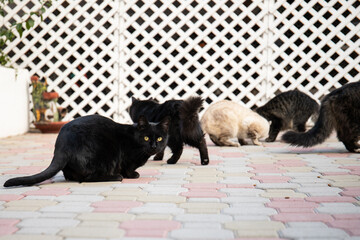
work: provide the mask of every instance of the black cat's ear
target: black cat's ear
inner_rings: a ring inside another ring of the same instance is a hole
[[[141,115],[138,120],[138,126],[137,124],[138,129],[142,130],[146,128],[149,124],[149,123],[144,115]]]
[[[130,98],[132,99],[132,103],[139,101],[134,97]]]
[[[166,116],[166,118],[165,116],[159,124],[166,133],[168,131],[171,119],[169,116]]]

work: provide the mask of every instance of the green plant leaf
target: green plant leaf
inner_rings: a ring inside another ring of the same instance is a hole
[[[23,31],[22,23],[18,23],[16,26],[16,29],[19,34],[20,38],[22,37]]]
[[[34,26],[34,20],[32,18],[28,18],[26,21],[26,29],[28,30]]]

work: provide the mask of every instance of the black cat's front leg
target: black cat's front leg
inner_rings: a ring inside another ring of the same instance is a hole
[[[164,154],[165,149],[155,155],[154,157],[154,161],[159,161],[163,160]]]
[[[207,148],[205,137],[204,138],[203,136],[201,140],[198,148],[200,153],[201,164],[204,165],[208,165],[209,163],[208,149]]]
[[[275,119],[271,119],[270,131],[269,132],[269,137],[264,140],[267,142],[274,142],[276,140],[277,136],[281,130],[282,124],[281,120],[277,118],[273,118]]]
[[[183,147],[182,143],[176,143],[178,142],[172,143],[169,142],[169,146],[173,154],[169,160],[166,162],[169,164],[176,164],[178,160],[179,160],[181,156],[183,151]]]

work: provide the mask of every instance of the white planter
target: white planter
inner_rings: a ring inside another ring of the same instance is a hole
[[[29,91],[30,75],[28,70],[23,69],[19,69],[15,70],[10,68],[0,67],[0,138],[11,136],[18,135],[26,133],[29,129]]]

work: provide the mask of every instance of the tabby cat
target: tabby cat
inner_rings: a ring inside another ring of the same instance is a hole
[[[199,97],[191,97],[185,100],[170,100],[161,104],[154,100],[138,100],[134,98],[132,100],[132,104],[129,109],[130,116],[133,121],[136,121],[140,115],[144,115],[151,121],[157,122],[158,121],[166,116],[171,116],[171,122],[169,128],[169,135],[168,144],[173,154],[167,161],[168,164],[176,164],[182,154],[184,143],[199,149],[201,162],[202,165],[207,165],[209,162],[208,152],[204,135],[200,125],[198,114],[199,110],[202,106],[203,100]],[[155,156],[153,160],[162,160],[164,155],[164,150]]]
[[[270,125],[269,137],[264,141],[270,142],[274,142],[276,139],[280,131],[289,129],[293,129],[299,132],[304,132],[306,129],[306,123],[311,116],[315,118],[317,117],[319,106],[317,102],[313,99],[304,93],[295,89],[290,91],[284,92],[276,96],[264,105],[256,109],[257,113],[258,113],[272,123]]]
[[[109,181],[120,181],[124,178],[138,178],[140,174],[134,170],[146,163],[150,156],[162,151],[166,146],[168,135],[167,135],[170,119],[165,117],[160,123],[149,123],[143,115],[138,118],[137,124],[131,125],[125,125],[117,123],[107,118],[97,115],[93,115],[78,118],[64,125],[60,131],[55,144],[54,156],[48,168],[41,172],[32,176],[12,178],[6,181],[4,185],[6,187],[22,185],[31,185],[39,183],[52,177],[62,169],[65,179],[80,182]]]
[[[269,130],[269,124],[267,120],[255,112],[237,103],[228,100],[224,100],[213,104],[206,110],[201,120],[201,123],[204,131],[209,134],[210,139],[218,146],[234,146],[245,145],[248,143],[244,140],[249,137],[255,145],[261,145],[259,138],[267,137]],[[239,143],[231,141],[230,138],[237,138]]]
[[[353,83],[349,83],[333,91],[324,97],[321,102],[320,113],[318,119],[313,127],[305,133],[298,133],[290,131],[285,133],[282,137],[282,140],[295,146],[310,147],[324,142],[326,138],[328,138],[334,129],[335,129],[338,138],[345,146],[348,151],[360,153],[360,146],[359,142],[360,138],[360,82],[355,82]]]

